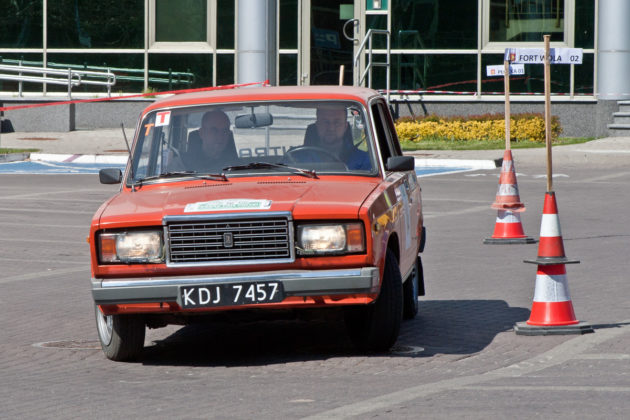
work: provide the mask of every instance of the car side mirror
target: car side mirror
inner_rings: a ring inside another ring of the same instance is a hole
[[[387,159],[386,170],[391,171],[410,171],[415,169],[415,158],[412,156],[392,156]]]
[[[122,171],[117,168],[107,168],[99,170],[99,179],[102,184],[119,184],[122,179]]]

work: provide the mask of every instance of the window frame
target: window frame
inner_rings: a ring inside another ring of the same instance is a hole
[[[540,41],[526,42],[490,41],[490,0],[479,0],[482,4],[482,33],[481,46],[483,51],[503,51],[507,48],[522,47],[539,47],[543,40],[541,35]],[[573,47],[574,42],[575,18],[575,0],[564,0],[564,16],[563,41],[554,41],[550,43],[554,47]]]
[[[206,37],[206,41],[198,42],[160,42],[156,41],[156,0],[148,0],[148,52],[170,52],[174,51],[181,52],[215,52],[216,48],[216,28],[217,4],[216,0],[206,0],[206,8],[207,12],[206,19],[206,26],[207,30]]]

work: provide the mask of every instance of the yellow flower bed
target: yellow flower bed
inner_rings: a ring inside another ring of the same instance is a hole
[[[429,139],[439,139],[464,141],[469,140],[505,140],[505,126],[503,117],[499,115],[474,117],[469,119],[461,118],[444,118],[432,116],[418,120],[402,119],[396,122],[396,130],[401,141],[411,141],[418,142]],[[511,118],[511,141],[545,142],[545,136],[544,117],[534,114],[525,114]],[[557,139],[562,130],[556,116],[552,120],[552,141]]]

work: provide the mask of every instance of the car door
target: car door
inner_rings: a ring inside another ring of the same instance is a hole
[[[401,275],[405,276],[415,262],[418,250],[419,239],[418,235],[421,209],[420,190],[415,170],[400,172],[386,171],[386,180],[392,182],[396,198],[401,205],[401,211],[397,221],[397,230],[399,238]],[[389,157],[402,156],[402,151],[397,136],[391,114],[384,100],[378,99],[371,106],[378,139],[378,145],[385,167]]]

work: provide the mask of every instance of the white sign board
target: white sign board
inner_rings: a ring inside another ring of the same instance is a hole
[[[505,60],[512,63],[533,64],[544,64],[544,49],[538,48],[505,48]],[[582,64],[583,52],[582,48],[550,48],[550,64]]]
[[[504,65],[487,65],[486,68],[488,77],[500,76],[504,76]],[[509,71],[510,75],[524,75],[525,71],[524,64],[509,64]]]

